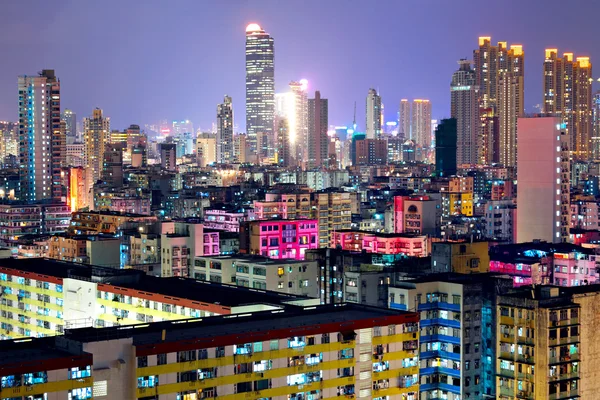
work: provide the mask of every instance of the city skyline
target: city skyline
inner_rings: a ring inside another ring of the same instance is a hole
[[[562,20],[580,7],[558,11],[559,1],[546,2],[544,9],[528,4],[519,4],[521,12],[516,15],[499,7],[494,13],[497,17],[464,27],[451,23],[458,14],[449,6],[439,4],[430,10],[415,3],[399,4],[384,2],[374,11],[356,3],[347,8],[335,1],[323,5],[313,22],[314,28],[306,32],[290,22],[288,7],[267,1],[244,3],[200,5],[182,2],[178,10],[168,10],[159,4],[150,4],[140,10],[130,4],[115,8],[116,3],[92,7],[94,15],[114,25],[135,12],[141,16],[137,20],[108,34],[99,31],[78,29],[85,20],[81,5],[62,1],[55,9],[38,4],[27,13],[31,17],[26,21],[13,18],[29,5],[3,5],[8,31],[41,25],[44,39],[26,33],[18,43],[5,42],[7,52],[15,55],[0,82],[0,119],[16,120],[17,112],[14,96],[17,75],[33,74],[45,68],[54,69],[61,79],[62,105],[83,116],[95,107],[102,108],[117,128],[125,128],[132,123],[147,124],[159,119],[189,119],[205,129],[215,121],[214,108],[226,93],[231,95],[239,130],[244,131],[244,62],[243,58],[244,30],[248,23],[257,23],[277,40],[275,92],[285,91],[289,82],[300,76],[309,79],[311,91],[317,89],[326,94],[330,102],[330,124],[351,124],[354,100],[361,104],[369,87],[375,87],[381,95],[386,112],[385,121],[395,120],[401,98],[428,98],[433,104],[432,118],[439,118],[450,116],[447,88],[458,59],[469,58],[479,36],[488,36],[521,44],[528,55],[525,85],[525,112],[535,112],[534,106],[541,103],[542,83],[537,71],[544,58],[544,49],[549,47],[590,57],[592,62],[599,49],[589,35],[583,35],[587,19],[598,5],[580,1],[591,12],[577,16],[579,23],[557,35],[532,35],[537,30],[518,22],[530,21],[534,15],[541,21]],[[396,10],[413,16],[421,33],[414,41],[411,28],[415,22],[405,25],[398,23],[398,29],[368,30],[359,37],[347,34],[365,18],[376,15],[382,26],[403,21],[391,19]],[[423,50],[451,30],[452,46],[442,46],[435,59]],[[96,56],[79,50],[90,45],[101,45],[104,61],[99,69]],[[301,10],[295,10],[294,20],[301,20],[320,4],[309,1]],[[63,43],[65,49],[50,52],[42,45],[49,40]],[[215,42],[201,33],[219,31],[221,39]],[[363,107],[358,107],[359,130],[363,131]],[[90,86],[83,83],[92,74],[99,84]],[[378,37],[377,46],[363,47],[373,38]],[[460,10],[466,19],[477,10]],[[181,29],[173,30],[173,17],[181,23]],[[513,23],[510,30],[502,21],[510,17]],[[205,23],[196,26],[193,22],[196,15]],[[371,63],[358,62],[365,57],[378,61]],[[198,39],[193,42],[182,40],[190,35]],[[151,79],[155,88],[150,92],[147,83]],[[327,46],[328,41],[335,41],[336,46]],[[122,57],[131,60],[123,66]]]

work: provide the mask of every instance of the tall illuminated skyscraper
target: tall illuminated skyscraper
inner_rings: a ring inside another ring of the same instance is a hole
[[[273,142],[275,108],[274,89],[274,39],[258,25],[253,23],[248,25],[246,29],[246,129],[250,154],[256,154],[260,158],[269,156],[269,139]],[[260,140],[262,148],[258,148],[258,135],[268,140]]]
[[[84,119],[84,158],[87,172],[89,187],[92,187],[102,176],[104,155],[106,148],[111,141],[110,126],[110,118],[104,117],[101,109],[97,108],[93,110],[92,116]]]
[[[308,168],[311,169],[321,167],[326,163],[328,154],[328,138],[327,134],[328,126],[328,100],[321,98],[319,91],[316,91],[314,99],[308,99]]]
[[[291,144],[291,148],[295,159],[304,163],[308,162],[308,153],[306,144],[308,140],[308,106],[307,91],[308,81],[304,79],[303,80],[290,82],[291,96],[292,104],[287,116],[289,129],[289,136]]]
[[[284,167],[288,167],[292,165],[291,149],[292,145],[289,135],[289,125],[287,117],[277,117],[277,165]]]
[[[421,99],[414,99],[412,106],[412,123],[411,134],[414,141],[418,147],[425,149],[431,148],[431,104],[429,100]]]
[[[225,95],[224,102],[218,105],[217,110],[217,129],[216,142],[217,146],[216,153],[217,163],[229,163],[233,162],[234,155],[233,150],[233,110],[231,97]]]
[[[54,70],[44,70],[37,76],[19,76],[18,81],[19,103],[19,152],[21,199],[27,201],[35,201],[45,199],[60,198],[62,194],[60,170],[66,163],[66,145],[65,132],[61,128],[60,99],[60,81],[56,76]]]
[[[370,88],[366,100],[366,123],[365,128],[366,138],[371,139],[379,139],[381,135],[382,107],[381,97],[380,97],[375,89]]]
[[[398,137],[402,139],[411,139],[411,134],[410,130],[411,124],[410,103],[407,99],[402,99],[400,103],[399,114]]]
[[[483,139],[479,134],[479,88],[475,83],[475,73],[471,66],[470,61],[464,60],[459,60],[460,68],[453,74],[451,84],[451,118],[456,119],[456,135],[457,139],[456,148],[456,164],[460,165],[465,164],[478,164],[480,159],[479,154],[483,152]]]
[[[558,58],[558,49],[546,49],[543,70],[544,85],[543,104],[542,112],[548,115],[560,117],[565,124],[570,141],[571,157],[577,160],[590,160],[594,155],[594,150],[592,144],[593,131],[592,122],[593,117],[592,96],[592,66],[589,57],[578,57],[574,59],[573,53],[564,53],[563,58]]]
[[[497,132],[497,142],[490,145],[498,151],[492,157],[506,166],[514,167],[516,163],[517,118],[524,114],[524,53],[521,45],[512,45],[508,48],[506,42],[500,42],[495,46],[491,45],[491,37],[479,37],[479,47],[473,52],[476,83],[479,88],[479,107],[486,112],[486,122],[481,124],[480,136],[488,138],[490,132]],[[498,123],[498,128],[489,125],[492,123]]]

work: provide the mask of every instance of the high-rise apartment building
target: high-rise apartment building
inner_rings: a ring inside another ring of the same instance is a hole
[[[367,95],[366,100],[366,120],[365,131],[367,139],[379,139],[381,135],[382,129],[382,105],[381,98],[375,89],[370,88]]]
[[[412,123],[411,132],[412,140],[415,141],[416,145],[424,149],[428,149],[431,145],[431,104],[429,100],[419,99],[414,99],[412,106]]]
[[[77,138],[77,120],[75,112],[69,109],[65,109],[61,115],[61,120],[65,121],[66,125],[66,134],[67,138],[70,138],[74,140]]]
[[[400,103],[399,114],[398,137],[402,139],[411,139],[411,133],[410,131],[411,125],[410,116],[411,118],[410,109],[410,102],[406,99],[402,99]]]
[[[93,110],[92,116],[84,119],[84,156],[86,168],[88,171],[89,187],[91,187],[101,178],[103,166],[104,154],[106,146],[110,143],[111,136],[110,131],[110,118],[104,117],[102,109],[97,108]]]
[[[480,139],[483,139],[486,147],[496,148],[498,152],[495,156],[500,163],[513,168],[516,164],[516,156],[517,118],[524,114],[524,53],[521,45],[512,45],[508,48],[506,42],[500,42],[495,46],[491,45],[491,37],[479,37],[479,48],[473,51],[475,76],[475,83],[479,88],[479,103],[480,109],[490,109],[485,113],[490,117],[481,123]],[[490,135],[497,130],[497,143],[490,144]],[[498,128],[489,125],[498,122]]]
[[[20,76],[18,80],[19,104],[19,153],[21,197],[25,201],[33,201],[54,198],[60,198],[62,194],[60,179],[61,168],[66,164],[66,142],[64,130],[61,129],[60,112],[60,82],[53,70],[44,70],[37,76]]]
[[[114,187],[121,187],[123,184],[123,160],[124,144],[113,144],[107,143],[104,148],[103,157],[102,173],[101,176],[103,181],[108,185]]]
[[[519,118],[518,122],[519,126],[518,159],[519,160],[517,202],[517,239],[518,243],[527,242],[539,239],[549,242],[563,242],[567,240],[569,235],[570,189],[569,139],[565,124],[557,117],[539,117],[537,118]]]
[[[327,159],[328,143],[327,128],[328,130],[328,100],[321,98],[320,92],[316,90],[314,99],[308,99],[308,163],[307,165],[309,169],[316,168],[323,166]]]
[[[216,157],[218,163],[231,163],[233,160],[233,110],[231,97],[225,95],[224,102],[218,105],[217,110],[217,120]]]
[[[477,164],[482,162],[485,147],[483,145],[484,141],[480,134],[479,105],[479,88],[476,84],[475,72],[471,67],[470,61],[464,60],[459,60],[460,68],[452,75],[451,88],[451,118],[455,118],[457,127],[456,134],[456,164]],[[436,148],[437,146],[437,136],[436,138]]]
[[[247,162],[247,134],[238,134],[234,136],[234,162],[242,164]]]
[[[202,133],[197,136],[196,142],[196,152],[197,162],[199,166],[204,167],[208,165],[216,162],[216,153],[217,143],[216,136],[211,133]]]
[[[246,132],[248,136],[249,153],[258,154],[258,158],[268,157],[268,144],[264,144],[262,149],[258,148],[259,134],[264,134],[269,139],[273,139],[275,106],[274,91],[274,39],[257,24],[252,23],[247,26],[246,31]]]
[[[160,143],[159,146],[160,150],[161,168],[167,171],[177,171],[176,152],[176,143]]]
[[[543,92],[543,114],[560,117],[566,125],[566,130],[570,139],[570,149],[572,157],[577,160],[588,160],[592,158],[594,150],[592,143],[593,131],[592,122],[593,118],[592,95],[592,66],[589,57],[580,57],[574,58],[573,53],[565,53],[560,59],[557,49],[546,49],[543,70],[544,85]]]

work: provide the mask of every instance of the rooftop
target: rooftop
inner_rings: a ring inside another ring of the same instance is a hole
[[[389,238],[412,238],[425,237],[425,235],[409,233],[396,233],[376,232],[364,230],[354,229],[341,229],[334,232],[337,233],[361,233],[378,237]]]
[[[363,320],[369,320],[372,324],[377,318],[385,319],[391,317],[413,316],[413,313],[346,303],[338,305],[329,305],[306,307],[298,307],[291,309],[239,314],[146,324],[142,326],[126,326],[103,328],[87,328],[70,330],[66,330],[66,336],[77,341],[86,342],[112,338],[133,337],[134,346],[149,345],[162,342],[188,341],[203,342],[211,342],[224,336],[236,336],[237,339],[231,338],[232,342],[243,343],[256,340],[256,334],[270,332],[278,330],[287,330],[299,332],[304,328],[333,324],[348,326],[347,330],[353,330],[352,322]],[[337,327],[337,332],[345,328]],[[163,334],[166,339],[162,340]]]
[[[115,216],[119,216],[135,218],[151,217],[153,216],[149,215],[131,213],[112,211],[77,211],[72,214],[75,215],[96,215]]]
[[[254,304],[267,304],[282,305],[292,301],[307,299],[304,297],[276,292],[225,284],[178,277],[163,278],[146,275],[141,271],[132,269],[119,269],[81,264],[40,258],[28,258],[24,259],[0,259],[0,268],[7,268],[36,273],[59,278],[70,278],[112,285],[120,287],[211,304],[216,304],[226,307],[235,307]]]
[[[224,260],[238,260],[242,262],[261,264],[267,265],[296,264],[305,264],[309,262],[308,260],[282,259],[271,259],[271,258],[258,255],[240,254],[233,255],[204,256],[197,257],[197,259]]]

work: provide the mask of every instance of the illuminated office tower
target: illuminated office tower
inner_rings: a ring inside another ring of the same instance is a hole
[[[431,145],[431,104],[429,100],[415,99],[412,105],[412,120],[411,135],[417,146],[424,149],[428,149]]]
[[[284,167],[288,167],[292,165],[291,149],[292,145],[289,135],[290,135],[289,125],[287,117],[277,117],[277,165]]]
[[[592,136],[591,140],[592,152],[592,159],[596,160],[600,159],[600,92],[596,92],[593,97],[593,101],[592,106],[593,106],[592,113]]]
[[[61,115],[61,120],[65,121],[66,125],[66,137],[72,140],[77,140],[77,120],[76,115],[73,111],[69,109],[65,109]]]
[[[61,197],[62,193],[61,182],[61,168],[66,162],[66,142],[60,122],[60,81],[55,75],[54,70],[44,70],[37,76],[19,76],[18,81],[19,103],[19,151],[21,200],[32,201]]]
[[[402,99],[400,103],[399,114],[398,137],[402,139],[411,139],[411,133],[410,131],[411,125],[410,102],[406,99]]]
[[[327,134],[328,126],[328,100],[321,98],[319,91],[316,91],[314,99],[308,99],[308,168],[311,169],[320,167],[324,165],[327,159],[328,145],[328,138]]]
[[[457,127],[456,160],[456,165],[469,164],[476,164],[480,163],[484,149],[484,139],[479,134],[480,127],[479,114],[479,88],[475,82],[475,73],[469,61],[463,59],[459,61],[459,69],[453,74],[451,84],[451,118],[455,118]]]
[[[290,109],[287,115],[289,130],[289,139],[291,143],[291,149],[296,154],[294,158],[305,163],[308,161],[308,154],[306,144],[308,140],[308,109],[307,88],[308,82],[305,78],[297,82],[294,81],[289,84],[291,91],[291,102]]]
[[[593,134],[592,121],[593,117],[592,98],[592,66],[589,57],[580,57],[574,58],[573,53],[564,53],[563,58],[558,58],[558,49],[546,49],[543,70],[544,87],[543,92],[543,107],[542,112],[547,115],[559,116],[566,125],[566,129],[569,135],[572,158],[579,160],[590,160],[593,156],[592,138]]]
[[[475,83],[479,88],[479,106],[481,110],[485,110],[486,119],[480,124],[481,128],[479,136],[485,138],[489,152],[489,146],[497,152],[486,158],[496,159],[506,166],[516,166],[516,156],[517,118],[523,116],[524,110],[524,53],[521,45],[512,45],[508,48],[506,42],[500,42],[495,46],[491,45],[491,37],[479,37],[479,48],[473,51],[475,76]],[[496,142],[491,142],[489,135],[497,133]],[[492,126],[496,122],[498,126]]]
[[[538,239],[552,243],[567,241],[569,236],[570,212],[570,183],[569,140],[565,125],[559,117],[538,117],[536,118],[519,118],[518,157],[519,166],[518,170],[517,213],[517,242],[531,242]]]
[[[381,98],[375,89],[370,88],[366,100],[366,120],[365,131],[367,139],[379,139],[381,135],[382,107]]]
[[[259,159],[269,156],[268,151],[268,139],[273,137],[275,108],[274,91],[274,39],[258,25],[253,23],[248,25],[246,29],[246,130],[248,137],[249,150],[251,154],[257,154]],[[265,134],[267,139],[262,149],[258,149],[258,134]]]
[[[216,152],[217,163],[229,163],[233,162],[233,110],[231,97],[225,95],[224,102],[218,105],[217,110],[217,132],[216,143],[217,147]]]
[[[84,119],[84,157],[86,168],[88,171],[89,187],[92,187],[102,176],[104,153],[107,145],[111,142],[110,123],[110,118],[104,117],[101,109],[97,108],[92,111],[92,116]]]

